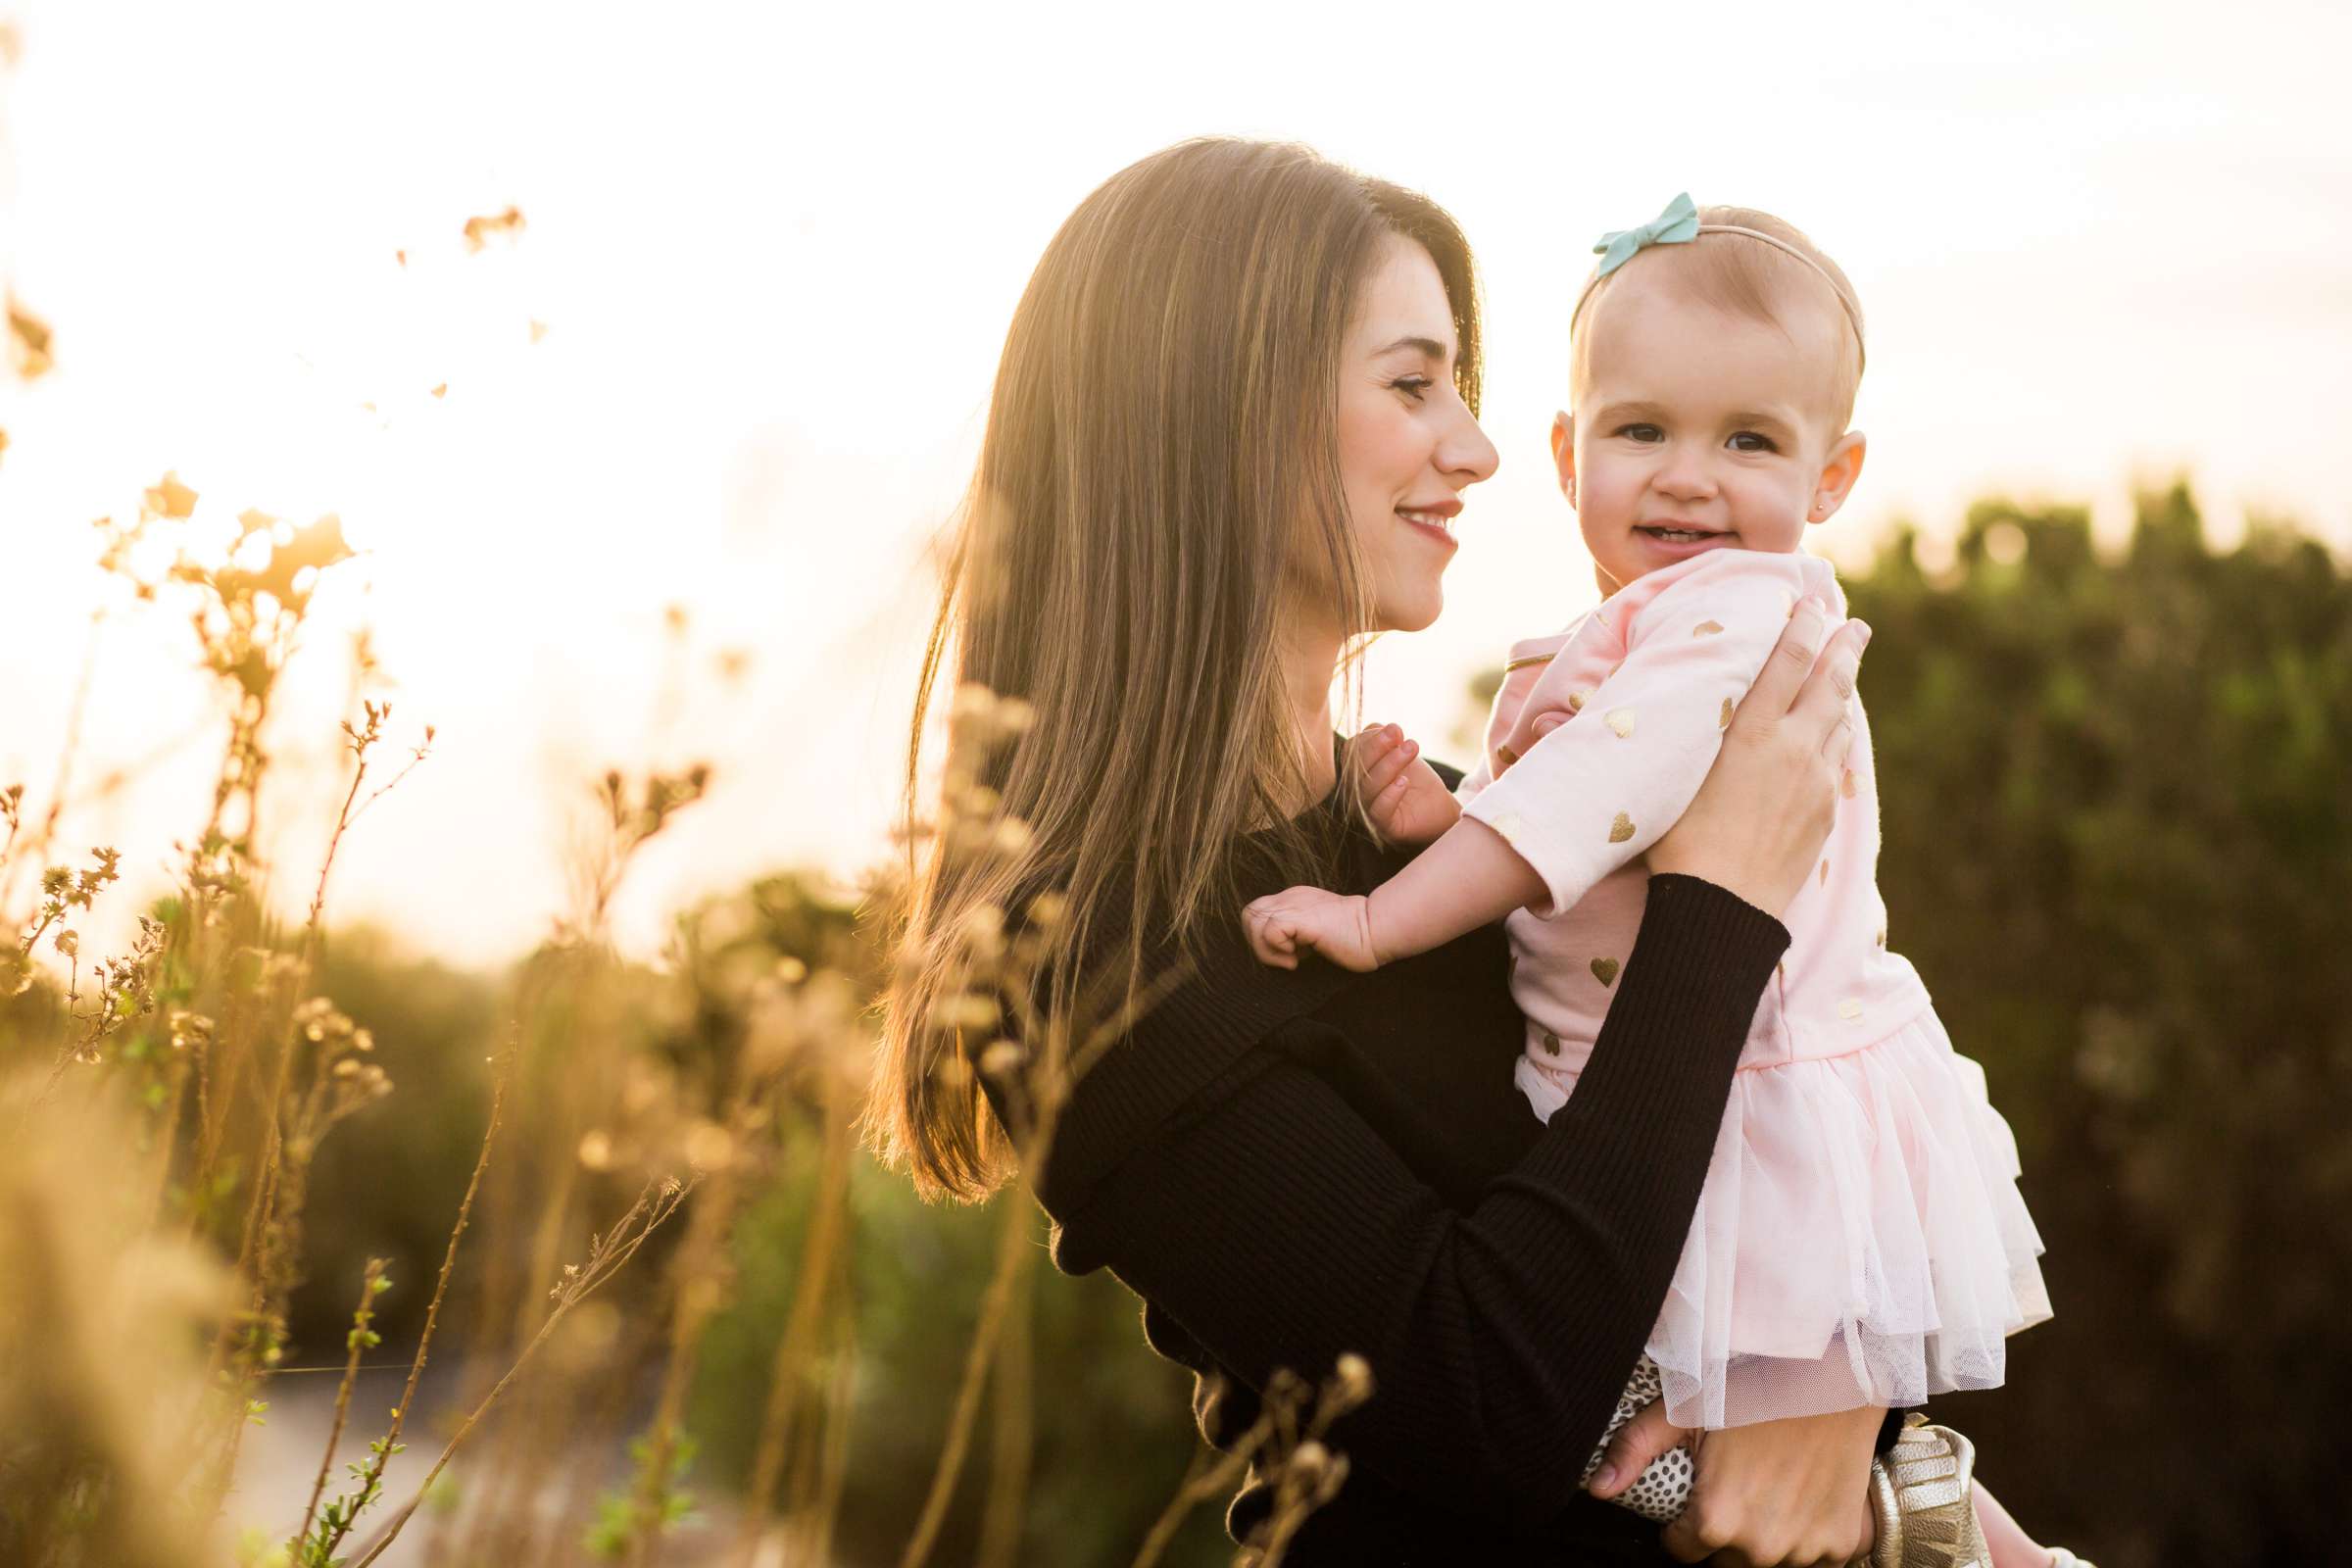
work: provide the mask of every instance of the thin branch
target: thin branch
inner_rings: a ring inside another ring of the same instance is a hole
[[[674,1210],[692,1189],[692,1181],[667,1187],[648,1209],[648,1197],[643,1195],[622,1221],[622,1228],[642,1214],[642,1226],[614,1250],[611,1235],[591,1254],[591,1263],[566,1287],[559,1287],[557,1305],[515,1361],[451,1438],[413,1496],[381,1529],[351,1568],[368,1568],[398,1536],[456,1452],[570,1310],[629,1261],[639,1248]]]
[[[496,1139],[515,1049],[512,1045],[501,1056],[494,1078],[492,1106],[480,1151],[450,1236],[443,1262],[401,1399],[393,1408],[391,1424],[382,1443],[373,1448],[367,1471],[360,1478],[359,1494],[363,1499],[372,1494],[394,1450],[415,1398],[463,1237]],[[331,1562],[335,1551],[357,1520],[357,1507],[340,1521],[318,1555]]]
[[[381,1292],[386,1259],[369,1259],[367,1264],[360,1298],[347,1341],[348,1356],[337,1391],[334,1414],[318,1472],[301,1524],[288,1544],[288,1552],[297,1559],[316,1517],[347,1419],[350,1400],[363,1353],[373,1335],[369,1328],[375,1297]]]

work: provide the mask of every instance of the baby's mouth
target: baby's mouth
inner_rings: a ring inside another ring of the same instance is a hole
[[[1730,530],[1701,529],[1649,525],[1639,525],[1635,531],[1666,543],[1690,543],[1708,539],[1726,536]]]

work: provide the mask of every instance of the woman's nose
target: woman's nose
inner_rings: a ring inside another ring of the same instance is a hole
[[[1458,418],[1441,441],[1436,457],[1437,466],[1463,487],[1492,477],[1499,466],[1499,452],[1465,407],[1460,411]]]

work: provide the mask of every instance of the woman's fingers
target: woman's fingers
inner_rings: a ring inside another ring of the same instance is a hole
[[[1854,738],[1849,704],[1866,625],[1853,621],[1824,648],[1827,621],[1817,602],[1803,601],[1736,712],[1725,744],[1691,805],[1645,857],[1653,874],[1678,872],[1703,877],[1774,915],[1786,909],[1815,868],[1836,815],[1836,775]]]
[[[1868,1473],[1883,1411],[1867,1406],[1823,1416],[1781,1420],[1709,1432],[1696,1453],[1697,1473],[1689,1504],[1659,1538],[1666,1552],[1684,1562],[1710,1560],[1776,1568],[1841,1568],[1869,1545]]]
[[[1814,667],[1827,622],[1818,602],[1810,598],[1800,602],[1769,658],[1736,711],[1731,729],[1735,737],[1748,738],[1771,731],[1789,713]]]
[[[1850,620],[1831,640],[1808,676],[1789,714],[1790,722],[1819,731],[1818,754],[1833,766],[1842,766],[1853,738],[1850,708],[1860,657],[1872,631],[1866,621]]]
[[[1688,1435],[1688,1430],[1668,1421],[1663,1400],[1653,1400],[1609,1439],[1601,1465],[1587,1488],[1595,1497],[1612,1498],[1632,1486],[1650,1463],[1679,1445]]]

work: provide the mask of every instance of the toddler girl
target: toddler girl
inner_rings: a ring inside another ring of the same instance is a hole
[[[1454,795],[1394,735],[1369,771],[1374,818],[1391,836],[1436,842],[1367,899],[1298,888],[1253,903],[1246,919],[1261,959],[1291,966],[1302,946],[1354,970],[1428,950],[1507,912],[1514,995],[1528,1021],[1516,1082],[1545,1120],[1572,1095],[1641,920],[1647,881],[1641,858],[1697,793],[1734,712],[1802,599],[1819,601],[1835,626],[1845,606],[1830,565],[1798,551],[1806,525],[1834,514],[1861,472],[1865,438],[1847,428],[1863,362],[1859,307],[1841,270],[1788,223],[1750,209],[1691,209],[1687,195],[1645,227],[1613,235],[1572,317],[1574,416],[1559,416],[1551,435],[1561,482],[1595,564],[1603,603],[1561,632],[1514,644],[1491,717],[1484,763]],[[2003,1381],[2005,1336],[2049,1316],[2036,1233],[2016,1188],[2016,1149],[1974,1062],[1955,1054],[1912,966],[1888,948],[1886,911],[1874,880],[1879,832],[1868,724],[1852,699],[1853,741],[1824,859],[1784,918],[1793,941],[1754,1018],[1684,1251],[1628,1401],[1659,1388],[1677,1426],[1715,1428],[1875,1405],[1892,1407]],[[1671,1518],[1688,1489],[1688,1461],[1673,1453],[1621,1501]]]

